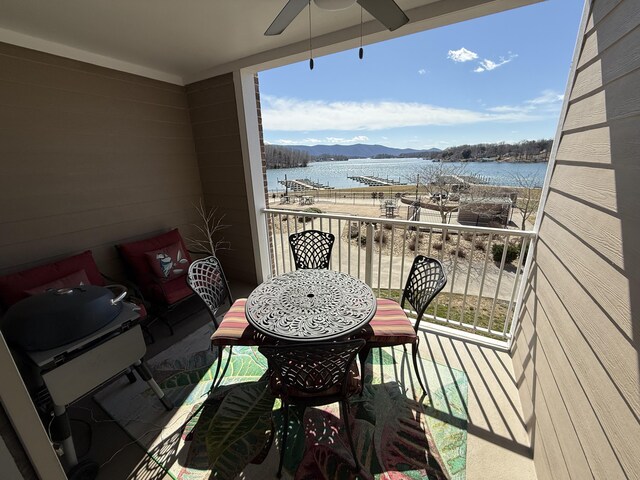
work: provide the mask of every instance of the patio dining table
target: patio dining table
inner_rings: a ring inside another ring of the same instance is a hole
[[[331,340],[345,337],[357,331],[368,323],[376,313],[376,297],[371,288],[362,281],[344,273],[330,270],[307,269],[290,272],[273,278],[259,285],[249,296],[246,303],[245,312],[248,322],[265,335],[281,340],[298,342]]]

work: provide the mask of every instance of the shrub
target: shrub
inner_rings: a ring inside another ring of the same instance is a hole
[[[360,238],[360,243],[362,246],[366,246],[367,240],[366,235],[362,235]]]
[[[455,248],[451,248],[449,252],[451,256],[452,255],[456,255],[456,253],[459,258],[466,258],[466,254],[464,250],[457,249],[457,253]]]
[[[432,246],[433,249],[437,251],[438,251],[442,250],[443,246],[442,242],[434,242]]]
[[[476,239],[474,246],[475,249],[481,251],[486,251],[486,245],[484,241],[480,239]]]
[[[505,263],[510,263],[514,261],[518,257],[519,253],[519,246],[509,243],[507,246],[507,250],[505,258]],[[496,244],[498,243],[492,245],[492,254],[494,262],[501,262],[504,250],[504,244]]]
[[[360,233],[360,225],[357,223],[351,223],[348,228],[349,228],[349,237],[353,239],[358,237]]]
[[[385,224],[387,223],[383,224],[383,228],[387,230],[391,230],[393,229],[393,225],[391,224]]]
[[[387,233],[381,230],[377,230],[374,234],[374,241],[377,243],[382,244],[386,244],[387,242]]]
[[[464,232],[463,235],[463,239],[467,241],[472,241],[474,234],[471,232]]]
[[[412,235],[414,236],[411,236],[408,243],[408,247],[410,251],[415,251],[418,244],[419,240],[417,235]]]
[[[303,212],[314,213],[324,213],[318,208],[314,207],[310,207],[305,209],[304,208]],[[301,223],[308,223],[306,222],[312,221],[313,217],[307,216],[302,216],[297,219]]]

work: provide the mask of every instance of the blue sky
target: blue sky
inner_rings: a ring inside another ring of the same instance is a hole
[[[550,0],[541,3],[364,47],[364,59],[359,61],[357,49],[315,59],[315,70],[310,70],[307,61],[261,72],[259,76],[265,142],[273,144],[381,144],[392,147],[421,149],[488,142],[515,142],[526,139],[554,138],[573,53],[584,0]]]

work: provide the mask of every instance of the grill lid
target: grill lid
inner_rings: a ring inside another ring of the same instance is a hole
[[[118,316],[122,309],[122,302],[127,290],[120,285],[105,287],[87,285],[79,287],[52,290],[24,299],[10,307],[6,314],[2,319],[2,331],[9,342],[25,351],[42,351],[66,345],[83,338],[100,329]]]

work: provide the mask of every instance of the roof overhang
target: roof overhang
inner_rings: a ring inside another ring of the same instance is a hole
[[[0,41],[181,85],[245,68],[257,71],[284,65],[305,59],[309,48],[309,17],[302,12],[280,36],[268,37],[262,35],[287,0],[235,0],[231,1],[195,0],[186,3],[173,0],[113,0],[106,2],[99,0],[42,2],[37,0],[5,0],[0,18]],[[370,44],[535,3],[543,0],[396,0],[410,19],[409,23],[391,33],[365,12],[363,28],[363,43]],[[357,5],[338,12],[320,10],[312,4],[312,25],[314,57],[358,47],[360,39],[360,10]]]

